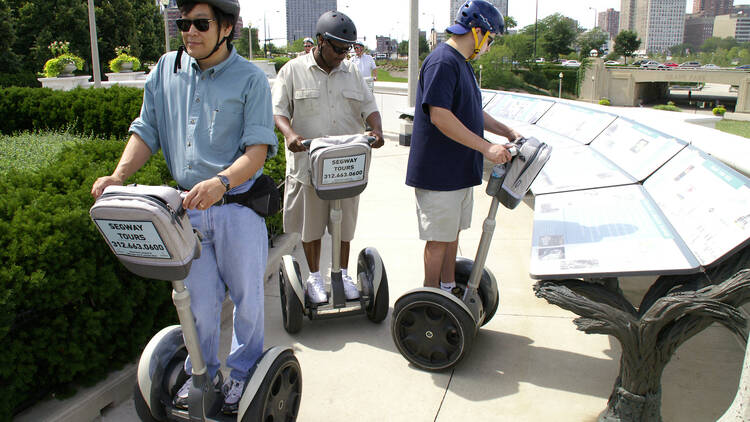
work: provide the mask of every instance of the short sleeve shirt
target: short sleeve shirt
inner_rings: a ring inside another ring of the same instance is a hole
[[[426,58],[422,66],[417,89],[414,121],[411,140],[406,179],[406,184],[417,188],[440,191],[456,190],[481,184],[483,158],[481,153],[465,146],[444,135],[436,126],[431,123],[428,106],[442,107],[449,110],[471,131],[481,137],[484,132],[484,120],[481,99],[481,93],[471,66],[459,52],[446,43],[442,43]]]
[[[262,70],[240,56],[232,49],[228,58],[214,67],[201,71],[194,58],[183,52],[180,67],[175,73],[176,52],[164,54],[148,76],[144,90],[144,98],[140,116],[132,122],[129,131],[139,135],[155,154],[161,148],[171,174],[180,186],[190,189],[199,182],[209,179],[229,166],[243,154],[246,146],[261,144],[269,144],[268,157],[275,155],[278,147],[278,141],[274,132],[270,89],[267,78]],[[254,177],[263,173],[261,168]]]
[[[311,139],[326,136],[333,136],[363,133],[365,128],[363,119],[378,110],[374,97],[352,63],[345,60],[329,74],[317,65],[313,54],[307,54],[291,60],[281,68],[273,84],[273,114],[289,118],[293,130],[306,139]],[[286,153],[287,167],[287,174],[304,183],[309,185],[309,159],[306,152],[293,153],[287,149]]]
[[[360,57],[355,54],[353,58],[352,56],[351,62],[356,65],[362,77],[372,77],[372,71],[377,68],[377,67],[371,55],[364,54]]]

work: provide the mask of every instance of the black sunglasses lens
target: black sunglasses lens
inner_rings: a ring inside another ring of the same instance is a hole
[[[204,32],[208,30],[210,26],[210,20],[206,19],[197,19],[193,21],[193,22],[196,27],[197,31]]]
[[[192,24],[192,20],[182,19],[177,19],[175,22],[180,31],[185,32],[189,31]]]
[[[189,32],[191,25],[195,25],[196,29],[201,32],[205,32],[209,29],[211,20],[203,18],[205,19],[197,19],[193,20],[187,19],[178,19],[175,21],[178,28],[183,32]]]

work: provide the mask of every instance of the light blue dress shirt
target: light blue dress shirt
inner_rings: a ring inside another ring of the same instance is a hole
[[[174,72],[177,53],[173,51],[162,56],[156,66],[149,74],[145,86],[143,103],[140,116],[130,125],[130,132],[138,134],[155,154],[161,148],[172,176],[180,186],[189,189],[200,182],[211,178],[229,166],[243,154],[246,146],[261,144],[269,144],[267,158],[275,156],[278,146],[273,122],[270,88],[265,73],[259,68],[237,54],[233,48],[229,57],[214,67],[201,71],[195,59],[183,52],[181,59],[181,68]],[[252,178],[258,177],[262,172],[262,167]]]

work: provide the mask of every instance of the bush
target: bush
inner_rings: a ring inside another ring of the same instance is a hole
[[[56,91],[46,88],[24,88],[14,87],[0,89],[0,113],[3,117],[0,121],[0,133],[7,134],[40,130],[63,130],[70,129],[73,133],[97,136],[103,138],[117,137],[123,138],[127,135],[130,124],[139,114],[143,99],[143,90],[138,88],[115,86],[107,89],[84,89],[80,88],[69,91]]]
[[[89,191],[96,177],[113,169],[125,144],[119,141],[80,141],[66,147],[51,161],[36,169],[18,167],[0,175],[0,262],[0,338],[4,348],[0,358],[0,420],[9,420],[12,415],[47,395],[66,396],[73,392],[71,385],[93,383],[105,377],[108,371],[133,361],[150,337],[159,329],[177,321],[171,302],[169,284],[140,279],[128,272],[102,244],[102,240],[87,214],[93,201]],[[129,181],[146,184],[161,184],[170,180],[164,160],[157,154]]]
[[[292,60],[288,57],[284,57],[280,56],[272,59],[276,72],[280,72],[279,71],[289,60]]]
[[[0,74],[0,88],[11,87],[41,87],[41,83],[38,81],[37,76],[31,73],[26,72],[24,73],[6,73]]]
[[[720,105],[712,109],[713,114],[717,116],[722,116],[726,113],[726,109],[725,107]]]
[[[653,107],[654,109],[661,110],[672,111],[679,112],[683,111],[681,109],[673,104],[669,104],[665,105],[657,105]]]
[[[550,82],[547,78],[544,73],[538,70],[531,70],[527,71],[522,71],[520,72],[523,79],[526,83],[533,85],[544,90],[549,89]]]
[[[599,104],[602,105],[607,106],[611,105],[610,100],[609,100],[606,98],[601,98],[603,99],[599,100]]]

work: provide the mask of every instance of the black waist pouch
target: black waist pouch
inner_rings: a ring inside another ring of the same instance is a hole
[[[278,188],[272,178],[268,175],[262,174],[248,191],[238,194],[224,196],[223,203],[237,203],[246,206],[254,211],[262,217],[267,217],[276,213],[281,209],[281,196]]]

